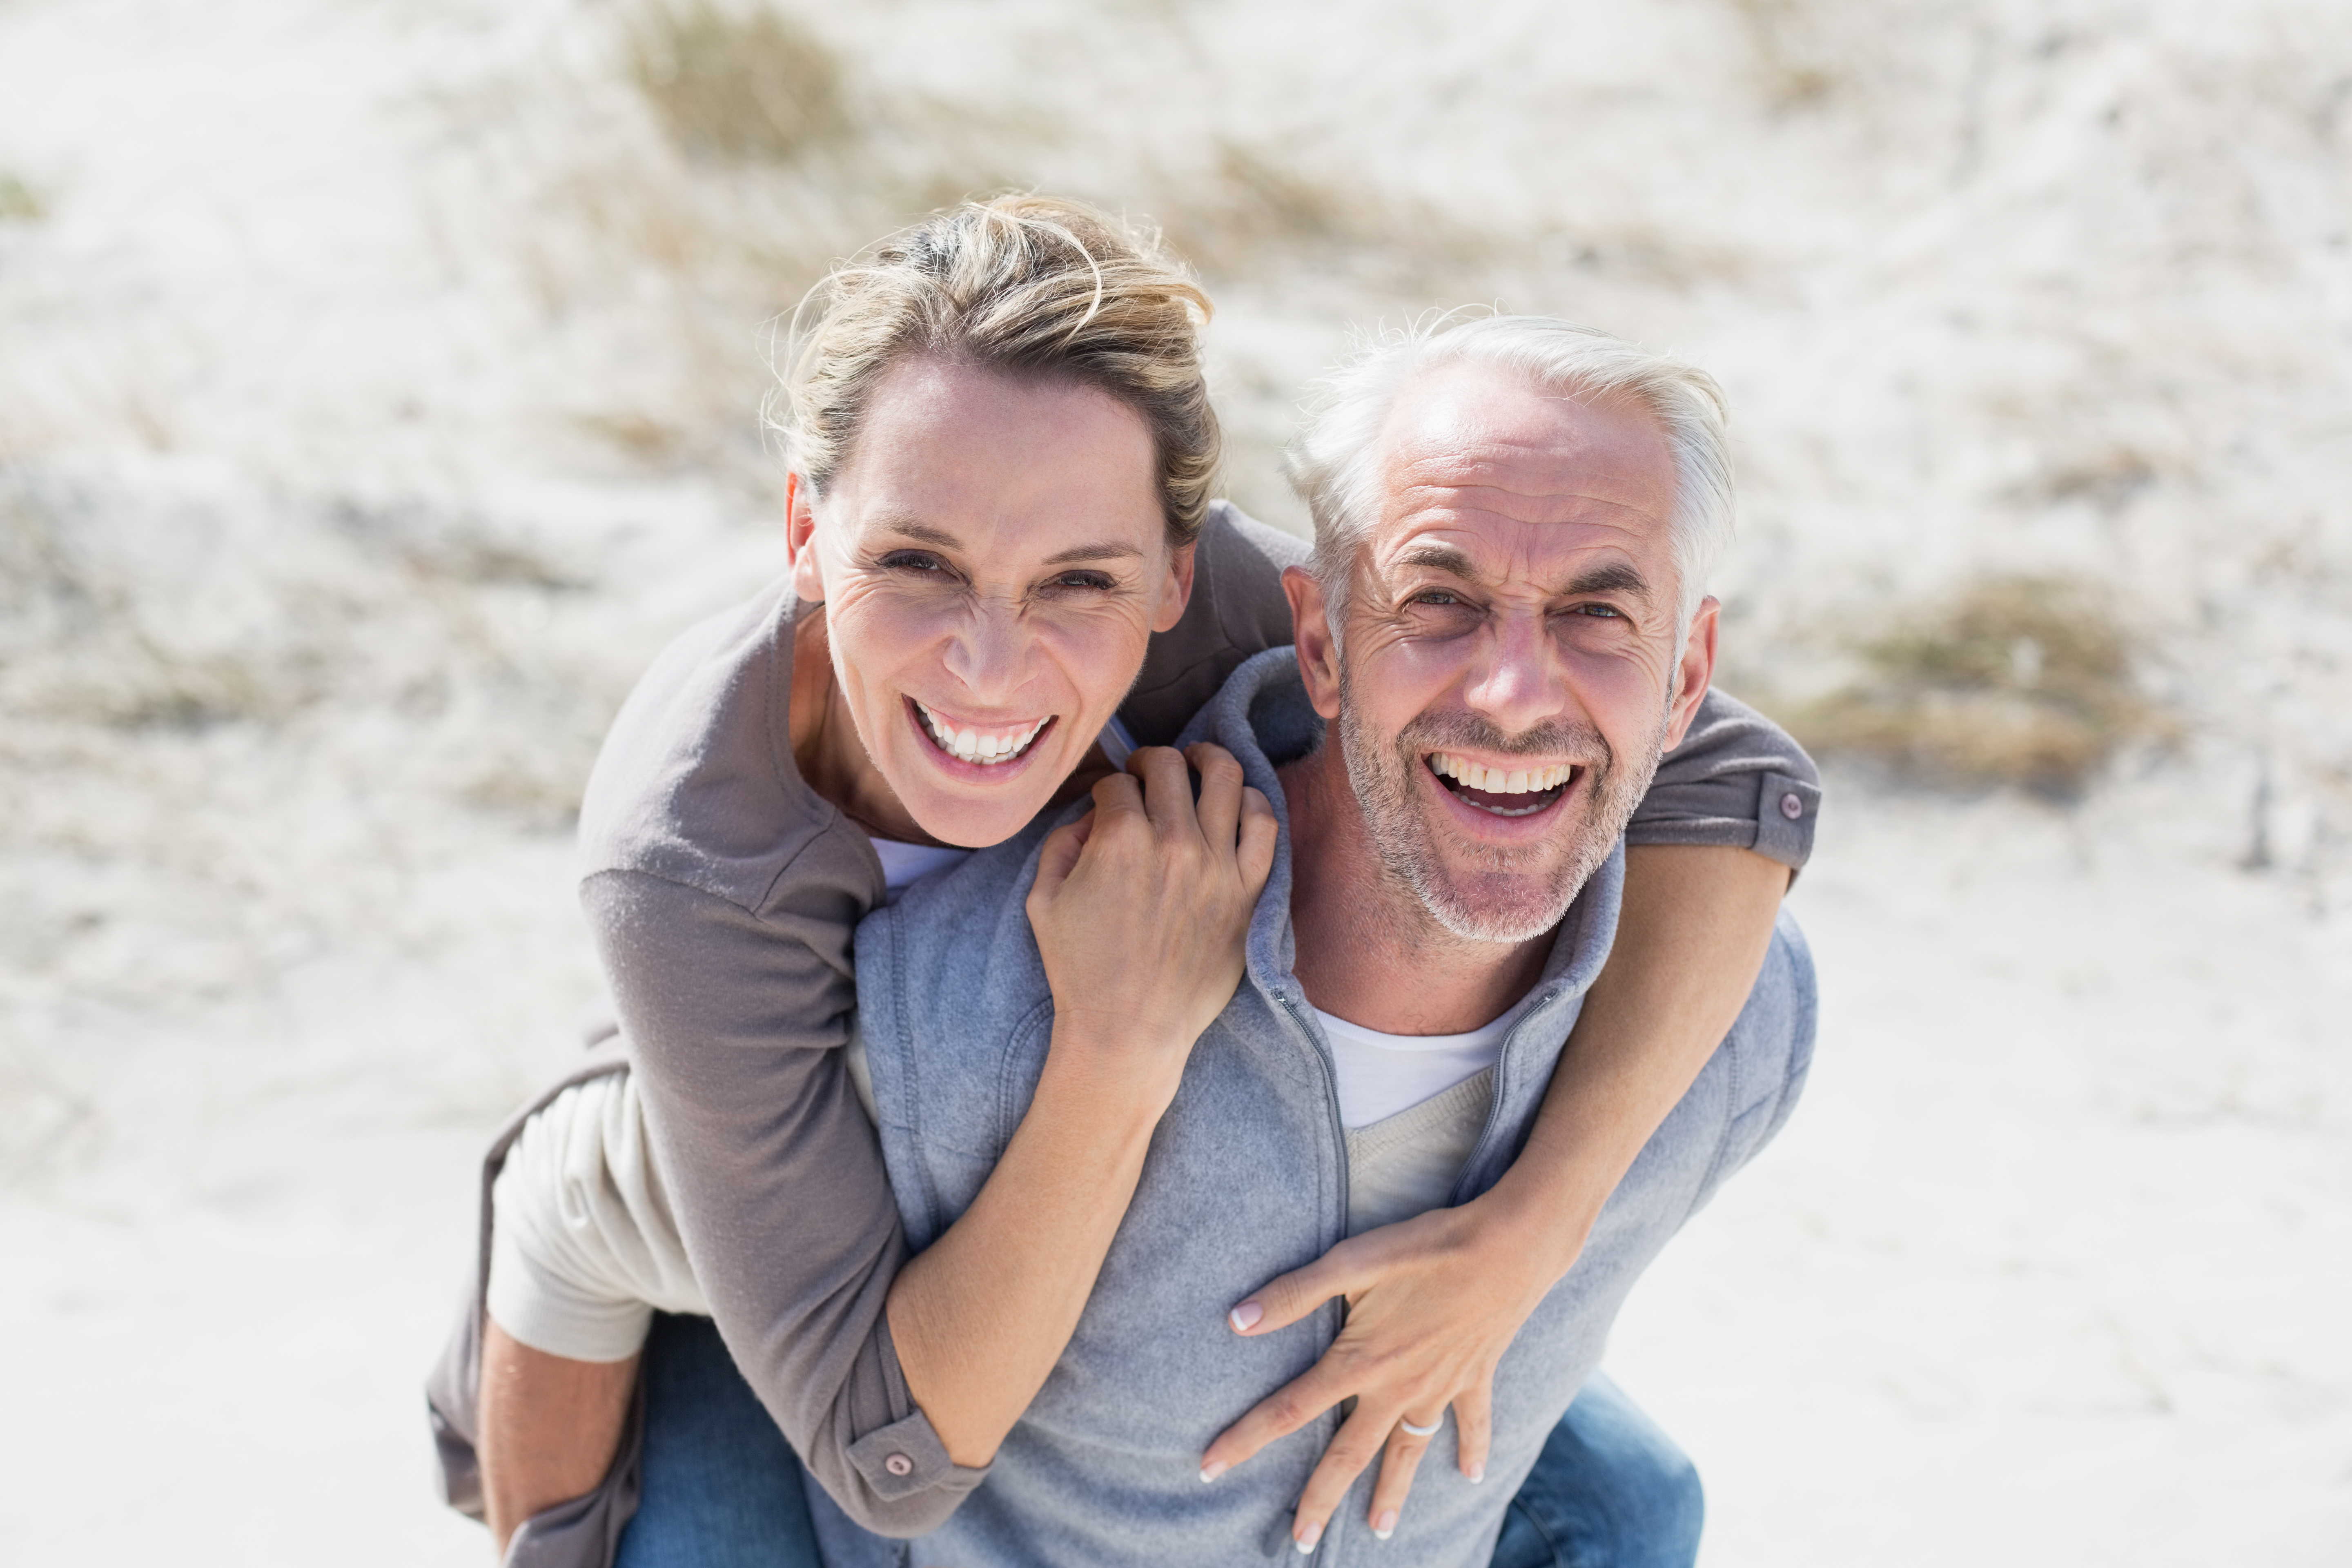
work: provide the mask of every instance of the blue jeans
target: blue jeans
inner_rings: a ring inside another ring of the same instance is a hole
[[[1490,1568],[1689,1568],[1696,1559],[1705,1512],[1697,1470],[1664,1431],[1648,1419],[1604,1373],[1594,1373],[1547,1440],[1537,1463],[1509,1506]]]
[[[821,1568],[798,1462],[734,1364],[709,1319],[659,1314],[646,1349],[642,1373],[647,1408],[642,1500],[620,1543],[615,1568]],[[1595,1373],[1548,1440],[1532,1472],[1510,1504],[1491,1568],[1691,1568],[1704,1515],[1699,1479],[1690,1461],[1605,1375]]]
[[[796,1458],[734,1363],[710,1318],[656,1314],[643,1354],[641,1379],[646,1403],[641,1500],[619,1543],[614,1568],[822,1568]]]

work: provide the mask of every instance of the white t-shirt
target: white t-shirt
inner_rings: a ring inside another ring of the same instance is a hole
[[[1374,1031],[1317,1008],[1333,1054],[1342,1124],[1349,1130],[1361,1130],[1424,1102],[1491,1068],[1498,1058],[1504,1038],[1528,1005],[1525,997],[1479,1029],[1460,1034],[1438,1036],[1399,1036]]]

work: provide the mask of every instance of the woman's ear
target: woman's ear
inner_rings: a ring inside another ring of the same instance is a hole
[[[826,595],[814,545],[815,521],[813,507],[814,494],[804,479],[796,472],[788,474],[786,482],[787,548],[795,596],[806,603],[823,603]]]
[[[1151,624],[1151,630],[1156,633],[1171,630],[1180,622],[1188,605],[1194,581],[1197,550],[1197,539],[1171,551],[1168,580]]]
[[[1338,645],[1328,621],[1328,605],[1318,580],[1306,568],[1295,565],[1284,569],[1281,581],[1292,608],[1296,653],[1307,694],[1318,713],[1327,721],[1337,720],[1340,677]]]

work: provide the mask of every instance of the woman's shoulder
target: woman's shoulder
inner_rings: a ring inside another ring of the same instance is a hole
[[[1196,550],[1193,587],[1184,616],[1176,627],[1152,637],[1142,670],[1118,717],[1138,744],[1167,744],[1215,693],[1234,669],[1259,652],[1292,642],[1291,614],[1280,580],[1285,566],[1306,563],[1310,550],[1306,542],[1247,516],[1229,500],[1213,502]]]
[[[708,617],[671,642],[633,689],[607,733],[583,795],[579,826],[579,869],[583,878],[608,871],[646,872],[755,910],[769,897],[782,873],[828,835],[841,837],[839,874],[862,882],[872,876],[854,830],[799,777],[788,742],[794,600],[787,579],[779,579],[745,602]]]

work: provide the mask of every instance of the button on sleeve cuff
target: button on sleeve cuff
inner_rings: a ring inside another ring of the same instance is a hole
[[[1760,776],[1753,850],[1794,869],[1803,868],[1811,854],[1822,795],[1819,785],[1784,773],[1767,772]]]
[[[847,1456],[862,1479],[883,1500],[893,1501],[929,1490],[969,1491],[986,1477],[989,1468],[958,1466],[952,1461],[927,1417],[919,1410],[908,1417],[868,1433],[848,1447]]]

